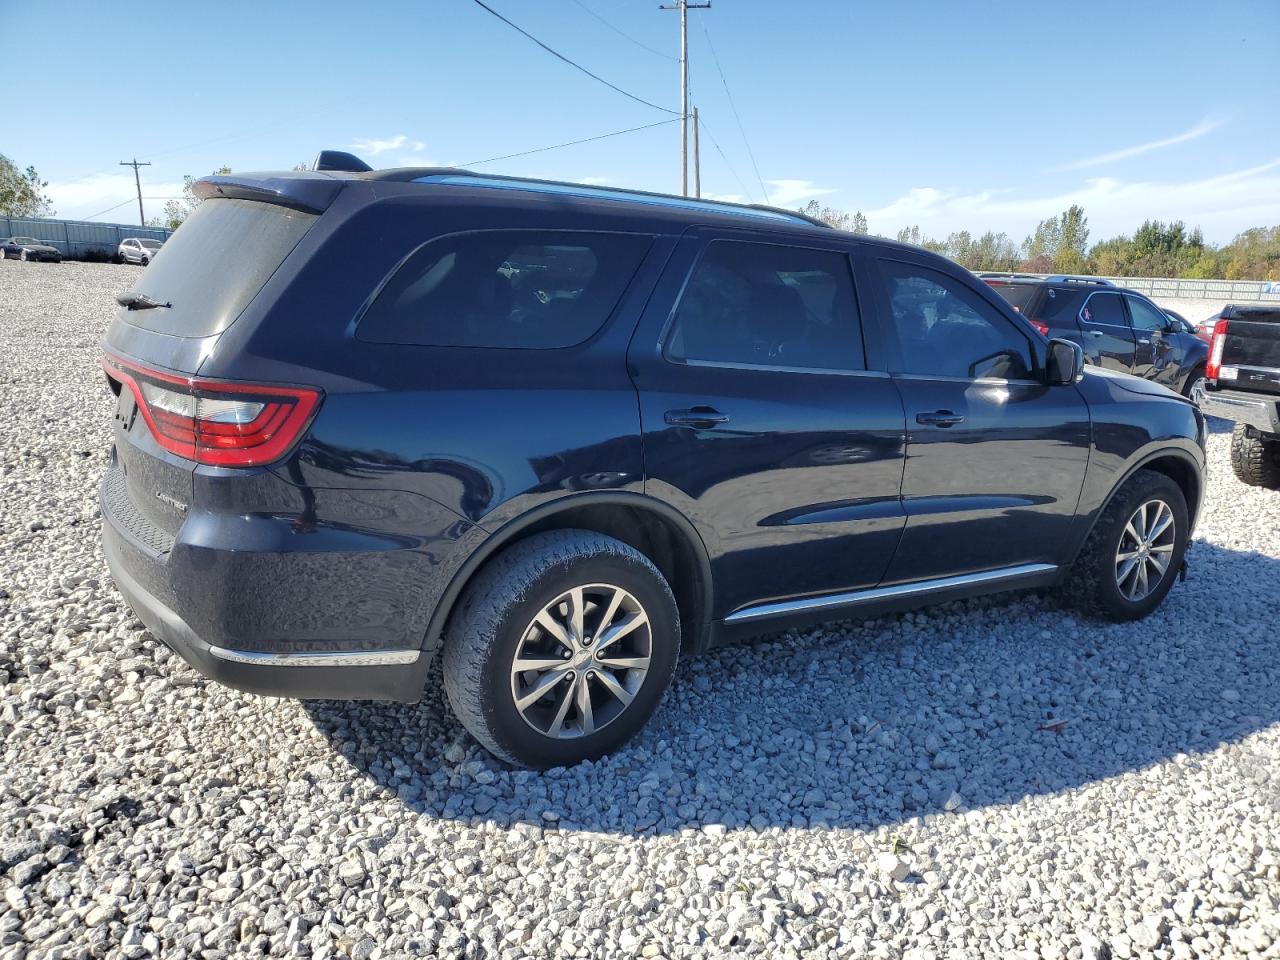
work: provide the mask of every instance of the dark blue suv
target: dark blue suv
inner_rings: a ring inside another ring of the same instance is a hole
[[[785,211],[438,169],[227,175],[199,181],[203,201],[128,294],[105,339],[103,367],[116,398],[114,447],[102,488],[105,551],[117,585],[147,627],[205,675],[244,690],[285,696],[416,701],[436,664],[457,717],[490,751],[513,762],[546,767],[602,755],[639,729],[657,706],[679,658],[741,635],[1016,588],[1055,585],[1109,619],[1141,618],[1159,605],[1176,578],[1202,497],[1204,420],[1192,404],[1142,379],[1084,365],[1079,345],[1043,337],[986,285],[949,261],[916,248],[830,229]]]

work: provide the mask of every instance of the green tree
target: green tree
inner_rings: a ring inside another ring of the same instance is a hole
[[[22,171],[6,156],[0,153],[0,215],[12,217],[49,217],[55,214],[51,201],[43,191],[48,186],[47,181],[41,180],[33,165]]]
[[[821,205],[817,200],[810,200],[805,206],[799,209],[800,213],[819,220],[834,228],[858,234],[868,234],[868,223],[864,214],[860,211],[849,212]]]

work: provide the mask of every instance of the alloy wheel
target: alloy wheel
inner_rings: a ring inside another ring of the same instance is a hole
[[[1188,390],[1187,397],[1198,407],[1202,406],[1204,401],[1206,392],[1205,388],[1206,380],[1205,376],[1198,376],[1191,384]]]
[[[1121,594],[1131,602],[1141,601],[1151,594],[1161,583],[1168,573],[1177,534],[1173,511],[1164,500],[1154,499],[1141,504],[1130,517],[1123,529],[1115,557],[1115,579]]]
[[[511,694],[517,711],[528,725],[547,737],[565,739],[591,735],[614,721],[626,711],[645,681],[653,651],[650,619],[640,602],[629,592],[615,585],[597,583],[570,588],[542,608],[525,629],[515,652],[510,675]]]

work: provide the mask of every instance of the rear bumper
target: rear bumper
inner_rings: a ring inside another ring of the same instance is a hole
[[[129,571],[128,552],[134,549],[110,523],[104,523],[103,536],[106,560],[118,590],[150,632],[166,644],[202,675],[235,689],[258,694],[306,699],[344,699],[413,702],[419,700],[431,656],[423,651],[351,651],[295,653],[271,653],[233,650],[212,645],[200,637],[178,613],[146,589]]]
[[[1201,409],[1207,415],[1227,419],[1250,426],[1264,433],[1280,434],[1280,398],[1270,398],[1262,395],[1228,390],[1206,390]]]

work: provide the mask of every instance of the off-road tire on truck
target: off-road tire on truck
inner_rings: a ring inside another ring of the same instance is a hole
[[[1280,439],[1263,437],[1256,429],[1237,423],[1233,430],[1230,455],[1233,472],[1240,481],[1246,484],[1280,491]]]

